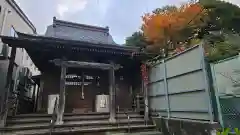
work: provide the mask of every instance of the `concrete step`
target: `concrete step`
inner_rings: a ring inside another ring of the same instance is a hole
[[[7,119],[7,124],[16,124],[27,123],[48,122],[52,119],[51,118],[50,116],[48,117],[29,117],[25,118],[13,117]],[[64,121],[75,121],[92,120],[104,120],[109,119],[110,115],[108,114],[106,115],[101,115],[97,116],[99,115],[85,116],[78,116],[80,115],[74,116],[64,116]],[[144,116],[137,114],[129,114],[130,118],[133,119],[143,119],[144,117]],[[116,117],[116,119],[127,119],[127,116],[124,114],[118,114]]]
[[[10,126],[19,125],[23,126],[21,125],[33,125],[35,124],[40,125],[45,125],[46,123],[48,124],[50,123],[50,119],[46,120],[40,120],[40,119],[36,121],[37,120],[31,120],[31,121],[23,119],[22,118],[19,122],[19,120],[15,121],[8,121],[7,125],[8,127]],[[68,120],[64,119],[65,124],[66,123],[77,123],[92,122],[96,121],[99,122],[104,121],[102,122],[109,121],[109,118],[104,118],[106,119],[97,119],[91,120],[85,119],[85,120],[69,119]],[[144,121],[144,118],[130,118],[130,122],[141,121],[141,122]],[[117,122],[128,121],[128,119],[127,118],[123,118],[121,119],[117,119],[116,118]]]
[[[129,131],[133,132],[136,130],[148,129],[149,130],[154,130],[155,126],[156,125],[146,125],[140,124],[142,125],[136,124],[132,124],[129,126],[124,125],[118,126],[101,126],[101,125],[97,127],[93,127],[89,126],[85,127],[55,127],[52,131],[53,134],[59,134],[64,135],[62,134],[68,135],[74,133],[97,133],[111,131],[116,131],[120,132],[121,131],[126,131],[124,132],[131,130]],[[49,135],[50,130],[48,129],[31,129],[27,130],[23,130],[17,131],[10,130],[6,132],[4,132],[4,135]]]
[[[160,132],[156,131],[149,131],[147,132],[132,133],[126,135],[164,135]]]
[[[60,127],[58,128],[65,127],[76,127],[93,126],[109,126],[126,125],[139,124],[143,124],[146,122],[142,119],[130,119],[130,121],[123,119],[125,120],[120,120],[115,123],[111,123],[107,120],[89,121],[76,121],[64,122],[64,124],[60,125],[56,125],[53,127]],[[10,125],[4,128],[0,129],[0,130],[5,131],[23,130],[38,129],[42,129],[51,127],[50,126],[50,122],[46,122],[48,123],[30,123],[22,124]],[[149,120],[148,124],[152,124]]]
[[[108,135],[163,135],[161,132],[157,131],[146,131],[148,132],[144,132],[130,133],[108,133]]]
[[[64,124],[60,125],[54,125],[53,134],[61,134],[69,135],[72,133],[78,133],[76,135],[83,133],[94,133],[100,135],[99,132],[115,131],[119,132],[120,130],[124,132],[129,130],[134,131],[143,131],[147,130],[153,131],[156,127],[151,121],[145,122],[144,117],[138,112],[127,112],[130,117],[130,122],[127,118],[127,115],[122,112],[117,113],[117,119],[116,123],[109,123],[109,113],[98,113],[94,112],[92,113],[78,113],[80,114],[68,113],[64,114]],[[53,115],[49,114],[24,114],[15,116],[8,117],[7,121],[7,125],[5,128],[1,128],[0,131],[5,135],[45,135],[49,134],[50,128],[50,121]]]
[[[23,115],[22,113],[21,115],[11,116],[7,117],[10,119],[17,118],[25,118],[23,119],[30,118],[48,118],[52,117],[52,114],[25,114]],[[110,116],[110,114],[108,113],[100,113],[96,114],[92,115],[94,114],[64,114],[64,117],[91,117],[106,116]],[[138,116],[141,114],[139,113],[133,113],[129,112],[128,115],[132,117]],[[127,115],[123,113],[119,113],[115,115],[118,117],[122,117]]]
[[[51,114],[35,113],[31,113],[33,114],[21,114],[14,116],[9,116],[9,118],[27,118],[32,117],[30,118],[35,117],[50,117],[53,115]],[[87,113],[65,113],[64,116],[94,116],[105,115],[109,115],[109,113],[101,112],[91,112]],[[134,115],[134,114],[136,115],[141,114],[139,112],[127,111],[129,112],[125,112],[130,115]],[[116,114],[125,115],[124,112],[119,112]]]

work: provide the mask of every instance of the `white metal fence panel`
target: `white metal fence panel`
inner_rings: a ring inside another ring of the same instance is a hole
[[[214,63],[211,64],[212,74],[214,75],[213,78],[215,80],[216,86],[216,92],[220,94],[221,95],[226,95],[226,94],[234,92],[233,90],[232,92],[232,88],[234,88],[234,84],[240,84],[240,56],[236,56],[236,57],[229,58],[218,62]]]
[[[236,128],[240,128],[240,104],[239,106],[240,98],[240,56],[237,56],[216,62],[211,64],[212,78],[213,78],[215,94],[218,107],[219,119],[222,126],[226,128],[232,128],[232,129]]]
[[[205,65],[204,55],[204,51],[201,45],[198,45],[170,58],[166,59],[150,68],[149,98],[150,104],[150,109],[156,111],[160,116],[167,117],[180,118],[187,119],[202,120],[213,121],[213,114],[207,75]]]

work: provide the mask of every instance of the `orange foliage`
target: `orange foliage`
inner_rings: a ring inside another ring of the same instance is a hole
[[[181,6],[175,10],[167,10],[156,13],[151,13],[145,14],[142,18],[143,22],[142,27],[143,32],[146,38],[150,43],[151,41],[156,48],[156,45],[161,48],[164,48],[167,42],[171,41],[180,36],[183,36],[181,32],[183,30],[187,27],[190,28],[194,28],[198,26],[203,24],[203,20],[206,15],[206,12],[200,4],[196,3],[189,3]]]

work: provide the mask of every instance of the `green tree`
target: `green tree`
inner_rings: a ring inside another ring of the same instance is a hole
[[[171,12],[179,10],[178,9],[176,6],[172,5],[168,5],[161,8],[158,8],[154,10],[153,9],[153,13],[158,14],[165,12],[173,11]]]
[[[237,54],[240,50],[239,51],[240,45],[239,46],[240,38],[240,27],[238,26],[240,23],[240,8],[233,4],[226,2],[218,0],[200,0],[199,2],[204,8],[203,12],[207,11],[207,17],[202,20],[197,14],[195,18],[190,17],[189,20],[190,23],[186,23],[181,31],[174,33],[178,35],[174,40],[174,44],[184,44],[184,46],[188,47],[194,44],[200,40],[204,40],[206,43],[205,49],[206,49],[208,56],[209,60],[216,60],[228,57]],[[136,32],[131,36],[126,39],[126,46],[137,46],[145,48],[147,45],[151,45],[154,43],[148,43],[145,38],[143,32]],[[168,5],[161,8],[156,9],[151,13],[156,14],[163,14],[169,12],[173,12],[178,10],[177,6]],[[204,22],[199,25],[191,26],[192,22],[197,18]],[[151,49],[147,48],[150,50],[154,50],[155,51],[160,49],[155,48]],[[156,29],[151,29],[150,32],[154,31]],[[166,41],[170,41],[167,38]],[[168,44],[172,42],[166,42]]]
[[[200,0],[200,2],[204,7],[204,8],[208,10],[208,16],[209,18],[207,22],[207,27],[205,27],[204,26],[203,31],[230,31],[238,33],[240,33],[240,27],[238,26],[240,22],[240,8],[236,5],[227,2],[216,0]]]
[[[240,52],[240,44],[239,46],[240,39],[239,35],[230,33],[224,33],[222,34],[221,34],[217,37],[221,37],[223,39],[213,42],[215,43],[209,43],[210,46],[208,46],[208,58],[210,61],[214,61],[223,59],[236,55]],[[221,41],[222,40],[224,41]]]
[[[208,54],[208,59],[211,61],[219,60],[222,59],[238,54],[240,46],[239,47],[240,37],[239,35],[240,31],[240,27],[238,26],[240,23],[240,8],[237,6],[233,4],[227,2],[216,0],[200,0],[200,2],[204,7],[204,8],[208,10],[208,18],[206,27],[202,27],[198,34],[198,38],[203,39],[205,40],[206,44],[205,48]]]
[[[146,47],[148,43],[147,42],[142,32],[134,32],[132,35],[132,36],[126,38],[126,44],[124,45],[129,46],[134,46],[144,48]]]

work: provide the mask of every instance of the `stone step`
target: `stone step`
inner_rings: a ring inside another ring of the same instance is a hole
[[[109,133],[106,135],[163,135],[161,132],[157,131],[146,131],[148,132],[144,132],[130,133]]]
[[[14,116],[9,116],[9,118],[22,118],[37,117],[50,117],[53,115],[51,114],[35,113],[31,113],[33,114],[21,114]],[[109,113],[101,112],[90,112],[86,113],[65,113],[64,116],[94,116],[105,115],[109,115]],[[136,115],[140,113],[138,112],[129,111],[125,113],[129,114],[133,115],[131,114],[136,114]],[[116,114],[120,114],[125,115],[124,112],[119,112]]]
[[[58,128],[65,127],[76,127],[93,126],[108,126],[125,125],[139,124],[143,124],[146,122],[143,119],[139,120],[130,119],[130,121],[126,120],[120,120],[115,123],[111,123],[107,120],[91,121],[78,121],[64,122],[64,124],[60,125],[54,125],[54,127],[60,127]],[[46,122],[48,123],[32,123],[22,124],[10,125],[4,128],[0,129],[0,130],[5,131],[23,130],[38,129],[48,129],[50,126],[50,122]],[[149,120],[148,124],[152,124]]]
[[[51,118],[52,117],[44,117],[28,118],[16,118],[12,117],[14,118],[8,118],[7,120],[7,124],[14,124],[29,123],[50,122]],[[66,121],[75,121],[92,120],[104,120],[109,119],[110,116],[108,115],[102,115],[100,116],[66,116],[63,118],[65,122]],[[135,115],[136,114],[130,114],[130,119],[142,119],[145,117],[140,115],[139,114]],[[116,119],[127,119],[127,117],[128,116],[124,115],[121,114],[117,116]]]
[[[19,115],[13,116],[9,116],[8,119],[23,119],[21,118],[26,119],[34,119],[38,118],[36,119],[41,118],[51,118],[52,116],[52,114],[44,114],[40,115],[33,114],[25,116]],[[106,114],[90,115],[81,114],[65,115],[63,116],[66,118],[74,117],[78,118],[82,117],[80,118],[91,118],[89,119],[93,118],[104,117],[108,117],[111,115],[108,113]],[[131,113],[127,114],[131,117],[136,117],[143,116],[138,113]],[[126,114],[120,113],[121,114],[116,114],[116,117],[123,117],[127,116]]]
[[[132,132],[144,129],[153,130],[155,129],[155,125],[148,125],[140,124],[142,125],[137,124],[133,124],[129,126],[125,125],[119,126],[103,126],[93,127],[89,126],[85,127],[70,127],[55,128],[52,130],[52,134],[71,135],[69,134],[76,133],[80,133],[78,134],[87,133],[94,133],[98,134],[101,132],[116,131],[120,132],[121,131],[125,131],[125,132],[130,130]],[[4,135],[49,135],[50,130],[48,129],[41,129],[35,130],[37,129],[33,129],[29,130],[13,131],[4,132]]]

